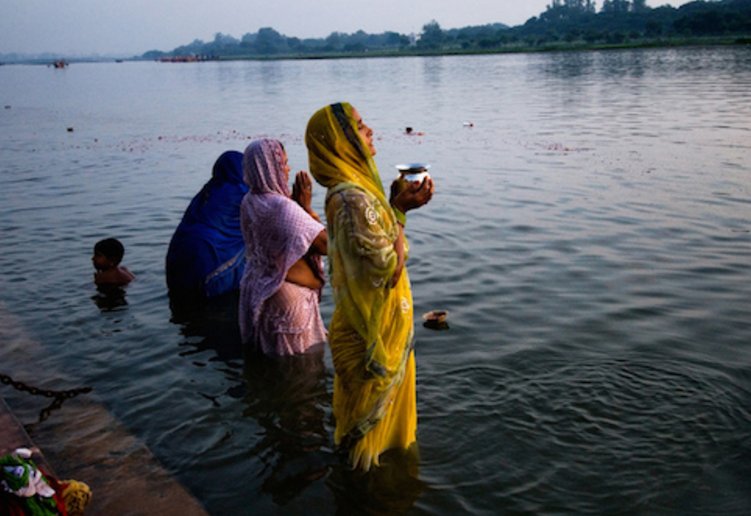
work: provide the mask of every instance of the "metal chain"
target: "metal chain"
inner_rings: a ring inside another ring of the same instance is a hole
[[[33,395],[38,395],[51,398],[62,399],[69,399],[81,394],[89,393],[92,389],[91,387],[85,387],[62,391],[40,389],[36,387],[30,386],[20,381],[13,380],[10,376],[0,373],[0,383],[7,385],[10,385],[20,391],[29,393]]]
[[[61,408],[62,404],[66,399],[70,399],[79,395],[91,392],[92,387],[85,387],[62,391],[58,391],[42,389],[28,385],[20,381],[13,380],[10,376],[0,373],[0,383],[11,386],[20,391],[50,398],[54,398],[51,404],[40,411],[39,420],[34,423],[23,425],[28,433],[33,427],[33,426],[46,420],[54,410]]]

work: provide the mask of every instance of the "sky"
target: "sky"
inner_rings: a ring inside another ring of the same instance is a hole
[[[240,38],[247,33],[254,33],[263,27],[271,27],[289,37],[324,37],[335,31],[351,33],[361,29],[369,33],[393,31],[403,34],[420,33],[423,25],[435,19],[444,29],[500,22],[512,26],[521,24],[544,11],[550,0],[0,0],[0,53],[32,54],[50,52],[71,56],[90,55],[133,56],[153,49],[168,51],[197,39],[210,42],[218,32]],[[669,4],[678,7],[689,0],[651,0],[646,3],[652,7]]]

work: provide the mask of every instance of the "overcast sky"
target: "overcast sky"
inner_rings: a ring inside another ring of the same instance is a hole
[[[218,31],[238,38],[247,33],[253,33],[263,27],[272,27],[286,36],[309,37],[324,37],[334,31],[351,33],[361,29],[369,33],[378,33],[390,30],[404,34],[419,33],[424,24],[434,19],[445,29],[499,22],[512,26],[521,24],[545,10],[550,0],[0,0],[0,53],[39,53],[47,51],[69,55],[139,55],[148,50],[154,49],[167,51],[196,39],[210,41]],[[650,0],[647,4],[653,7],[667,4],[678,6],[688,2],[677,0]]]

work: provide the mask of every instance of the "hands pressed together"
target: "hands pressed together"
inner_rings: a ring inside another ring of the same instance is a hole
[[[321,221],[311,205],[312,199],[312,181],[308,173],[301,170],[296,174],[291,196],[292,200],[296,202],[308,213],[315,219]]]

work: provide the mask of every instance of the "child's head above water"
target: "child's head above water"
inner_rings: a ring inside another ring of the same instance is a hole
[[[124,254],[124,247],[121,242],[114,238],[107,238],[96,243],[94,247],[94,253],[92,257],[92,263],[97,271],[94,275],[94,281],[98,286],[107,285],[111,285],[122,286],[126,285],[136,277],[125,267],[120,265]]]
[[[114,238],[107,238],[97,242],[94,247],[94,254],[92,258],[94,266],[97,270],[105,270],[119,265],[122,260],[124,253],[124,247],[120,241]]]

